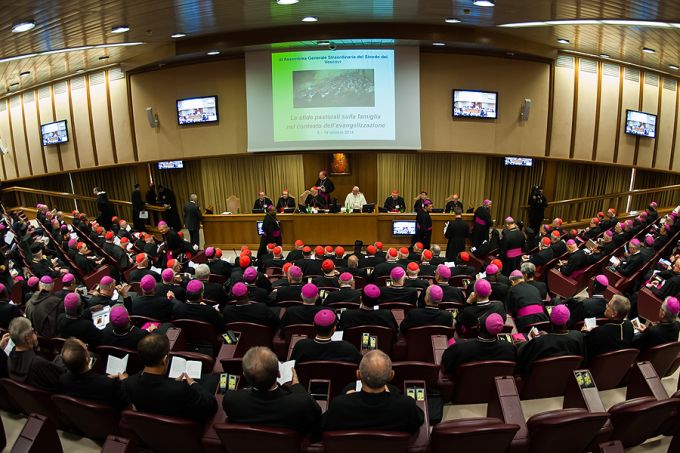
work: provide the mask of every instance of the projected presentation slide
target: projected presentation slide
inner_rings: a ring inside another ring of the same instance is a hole
[[[274,138],[274,142],[318,140],[395,140],[395,73],[394,50],[352,50],[285,52],[271,54]]]

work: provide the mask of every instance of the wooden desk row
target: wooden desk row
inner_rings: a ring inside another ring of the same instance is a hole
[[[393,220],[415,220],[415,213],[394,214],[390,213],[338,213],[336,214],[278,214],[276,218],[280,221],[284,248],[289,250],[297,239],[302,239],[307,245],[341,245],[350,250],[356,240],[362,240],[365,245],[380,241],[387,247],[409,245],[412,237],[400,237],[392,235]],[[246,245],[257,248],[260,241],[257,230],[257,221],[262,221],[265,216],[261,214],[236,214],[232,215],[206,215],[203,219],[203,225],[205,244],[228,250]],[[439,244],[444,250],[447,241],[444,237],[444,224],[454,219],[453,214],[436,213],[431,215],[433,221],[432,244]],[[463,219],[472,224],[472,214],[463,214]]]

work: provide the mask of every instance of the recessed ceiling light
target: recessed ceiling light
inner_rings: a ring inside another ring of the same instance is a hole
[[[130,27],[126,25],[118,25],[113,27],[112,26],[111,32],[114,33],[124,33],[129,31],[130,29]]]
[[[598,20],[594,19],[567,19],[565,20],[560,20],[546,21],[546,24],[551,25],[596,25],[602,23]]]
[[[645,53],[649,53],[651,54],[655,53],[655,50],[650,48],[645,47],[641,50]]]
[[[303,23],[304,22],[317,22],[318,20],[318,18],[314,16],[306,16],[301,19]]]
[[[329,41],[323,40],[325,41],[317,41],[317,45],[320,46],[329,46],[331,44],[330,41]]]
[[[23,71],[22,73],[21,71],[19,75],[23,77],[30,75],[32,73],[29,71]]]
[[[276,0],[277,4],[282,5],[290,5],[295,4],[299,2],[299,0]]]
[[[34,28],[35,26],[35,22],[31,20],[29,21],[25,21],[19,22],[13,25],[11,31],[14,33],[19,33],[28,31]]]
[[[611,57],[607,54],[601,53],[603,54],[599,54],[599,57],[605,59],[607,59]]]
[[[108,55],[104,55],[102,56],[101,56],[97,59],[102,60],[106,60],[110,58]]]
[[[84,69],[79,69],[75,71],[75,72],[79,74],[84,72]]]
[[[188,36],[184,33],[175,33],[171,35],[171,38],[175,39],[182,38]]]
[[[445,22],[451,24],[460,23],[461,21],[461,20],[456,18],[450,17],[445,19]]]
[[[220,53],[221,52],[217,50],[214,50],[207,52],[207,55],[212,56],[219,55]]]
[[[562,38],[561,38],[557,40],[558,43],[563,44],[570,44],[570,40]]]
[[[491,0],[474,0],[473,4],[476,6],[483,7],[491,7],[495,6],[495,1]]]
[[[677,70],[680,69],[680,67],[676,66],[678,65],[671,65],[673,64],[669,65],[669,68],[673,70]]]
[[[612,25],[627,25],[631,26],[652,27],[670,28],[671,24],[663,22],[651,21],[632,20],[616,19],[603,19],[602,22],[603,24]]]
[[[435,46],[444,46],[447,45],[443,42],[433,42],[432,45]]]

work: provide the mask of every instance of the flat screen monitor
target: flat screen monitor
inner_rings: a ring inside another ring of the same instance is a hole
[[[181,99],[176,101],[177,107],[178,125],[218,122],[217,96],[208,96],[206,97],[201,97]]]
[[[264,221],[256,221],[257,227],[258,236],[262,236],[264,233],[262,228],[263,222]]]
[[[656,128],[657,116],[655,115],[633,110],[627,110],[626,115],[625,134],[634,135],[652,138],[655,138],[656,134]]]
[[[413,236],[416,232],[416,220],[393,220],[393,236],[399,237],[404,236]]]
[[[474,118],[493,119],[497,119],[497,105],[498,93],[473,90],[453,90],[453,117]]]
[[[504,160],[504,164],[507,166],[514,166],[531,167],[533,164],[533,159],[531,158],[513,157],[505,157]]]
[[[161,161],[157,163],[158,168],[159,170],[174,169],[180,169],[184,168],[182,160],[178,160],[176,161]]]
[[[68,133],[66,120],[60,120],[62,121],[53,122],[41,125],[41,134],[43,146],[59,144],[68,142]]]

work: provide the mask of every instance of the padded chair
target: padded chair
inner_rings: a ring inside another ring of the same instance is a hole
[[[237,196],[233,195],[230,195],[230,196],[226,198],[226,208],[227,212],[229,212],[233,214],[240,212],[241,208],[241,204],[240,200]]]
[[[525,380],[521,381],[521,385],[520,396],[522,400],[560,396],[564,394],[568,380],[573,376],[571,372],[579,367],[583,361],[583,357],[574,355],[564,355],[566,356],[550,357],[537,360],[532,364],[529,375]]]
[[[415,305],[407,302],[400,302],[395,301],[391,302],[385,302],[379,303],[379,309],[387,309],[391,310],[395,309],[399,310],[403,310],[405,314],[416,307]]]
[[[52,425],[58,429],[66,430],[70,428],[70,425],[66,423],[59,413],[51,398],[51,393],[40,388],[6,378],[2,378],[0,383],[6,390],[18,408],[26,415],[39,414],[45,416],[50,420]]]
[[[47,452],[54,453],[63,453],[63,451],[57,431],[49,418],[38,414],[31,414],[28,418],[23,428],[15,442],[11,450],[12,453],[43,453]]]
[[[137,447],[129,439],[117,436],[110,435],[106,439],[104,443],[102,448],[101,453],[137,453]]]
[[[551,293],[555,294],[563,298],[569,298],[573,296],[586,286],[582,275],[575,279],[568,276],[564,275],[556,269],[554,268],[549,270],[546,276],[546,281]]]
[[[222,285],[226,282],[228,278],[226,276],[218,274],[209,274],[208,281],[213,283],[217,283],[221,285]]]
[[[137,351],[135,350],[120,347],[105,345],[96,347],[95,352],[98,358],[93,367],[94,371],[100,374],[104,374],[105,372],[109,354],[119,358],[122,358],[128,354],[127,373],[131,375],[140,371],[144,368]]]
[[[626,449],[643,443],[647,439],[662,434],[667,421],[673,418],[677,418],[680,408],[680,399],[672,398],[660,401],[653,397],[646,397],[636,398],[616,404],[608,410],[613,427],[612,440],[619,440]]]
[[[466,281],[469,284],[475,281],[475,277],[468,275],[461,274],[453,276],[449,279],[449,285],[454,286],[460,288],[467,288]]]
[[[323,442],[325,449],[325,453],[373,453],[383,451],[393,453],[408,453],[410,434],[406,433],[382,431],[357,430],[353,431],[345,430],[347,431],[328,431],[323,433]]]
[[[280,428],[274,428],[245,424],[216,423],[213,427],[221,441],[225,451],[232,453],[252,453],[255,445],[257,451],[284,452],[299,452],[302,440],[299,434],[292,430]]]
[[[161,323],[161,321],[156,319],[144,316],[136,315],[129,315],[131,324],[139,328],[140,328],[148,322],[151,323]]]
[[[234,322],[226,325],[226,330],[230,330],[240,333],[236,349],[235,357],[242,357],[252,346],[264,346],[272,348],[272,341],[274,334],[273,330],[269,327],[259,324],[244,322]]]
[[[601,354],[590,359],[589,364],[589,368],[599,391],[606,390],[618,387],[630,370],[639,354],[639,350],[630,348]]]
[[[637,301],[638,307],[639,316],[654,322],[659,322],[659,309],[664,301],[660,299],[648,288],[642,287],[638,293],[638,297]]]
[[[154,451],[161,452],[180,452],[203,451],[201,440],[203,429],[199,424],[193,421],[172,417],[129,410],[124,410],[122,414],[122,421],[142,442],[145,446]]]
[[[37,353],[43,357],[51,361],[55,358],[57,354],[54,348],[54,346],[50,338],[38,335],[37,337],[38,343],[38,349]]]
[[[496,418],[468,418],[446,421],[435,425],[432,430],[430,443],[431,453],[467,452],[479,451],[483,444],[483,451],[494,452],[503,452],[507,451],[516,433],[519,429],[519,425],[507,424]]]
[[[177,319],[172,321],[172,324],[176,327],[181,328],[185,336],[187,344],[195,345],[210,346],[215,354],[219,349],[221,341],[219,333],[213,324],[207,322],[191,319]]]
[[[668,376],[668,372],[680,353],[680,342],[671,342],[646,349],[641,352],[637,360],[638,362],[645,361],[651,362],[660,378]]]
[[[328,304],[324,304],[324,307],[335,310],[338,310],[343,308],[348,309],[357,309],[360,307],[360,303],[356,302],[347,302],[339,301],[337,302],[333,302]]]
[[[587,409],[571,408],[551,411],[535,415],[526,422],[529,430],[529,453],[540,453],[548,451],[552,453],[568,453],[585,451],[590,444],[596,437],[609,418],[609,413],[590,413]]]
[[[439,366],[428,362],[415,362],[408,361],[404,362],[394,362],[393,365],[394,377],[391,383],[402,390],[404,386],[404,381],[424,381],[428,389],[436,389],[438,386]]]
[[[353,344],[357,349],[361,350],[363,333],[367,333],[377,337],[377,347],[388,355],[392,354],[393,345],[395,340],[395,334],[392,328],[381,326],[365,325],[363,326],[357,326],[345,330],[343,334],[343,339]]]
[[[355,285],[355,289],[361,289],[366,286],[367,283],[365,278],[361,276],[357,275],[354,276]]]
[[[308,388],[310,379],[317,379],[328,380],[331,382],[330,395],[331,399],[340,394],[346,385],[356,382],[356,371],[359,367],[354,363],[335,361],[311,361],[297,364],[296,363],[295,369],[300,383],[303,387]]]
[[[302,301],[298,300],[288,300],[284,301],[280,301],[276,303],[277,306],[282,308],[286,308],[294,306],[302,305]]]
[[[518,332],[526,334],[534,327],[539,331],[552,332],[552,324],[548,321],[543,321],[524,325],[520,329],[518,326]],[[516,318],[515,321],[516,323]]]
[[[418,361],[435,363],[432,351],[432,335],[444,335],[448,338],[453,338],[455,331],[452,327],[440,326],[422,326],[408,329],[405,335],[407,346],[406,360],[411,361]]]
[[[106,438],[109,434],[118,435],[119,431],[120,413],[109,406],[63,395],[53,395],[52,400],[62,418],[69,424],[86,437],[100,441]]]
[[[90,274],[86,275],[83,280],[84,285],[89,289],[93,288],[98,284],[102,277],[111,275],[111,268],[108,264],[100,267]]]
[[[453,384],[453,392],[451,400],[454,404],[474,404],[487,402],[491,391],[494,386],[494,379],[498,376],[512,376],[517,363],[510,361],[476,361],[474,362],[464,363],[457,368],[454,376],[449,377]]]

